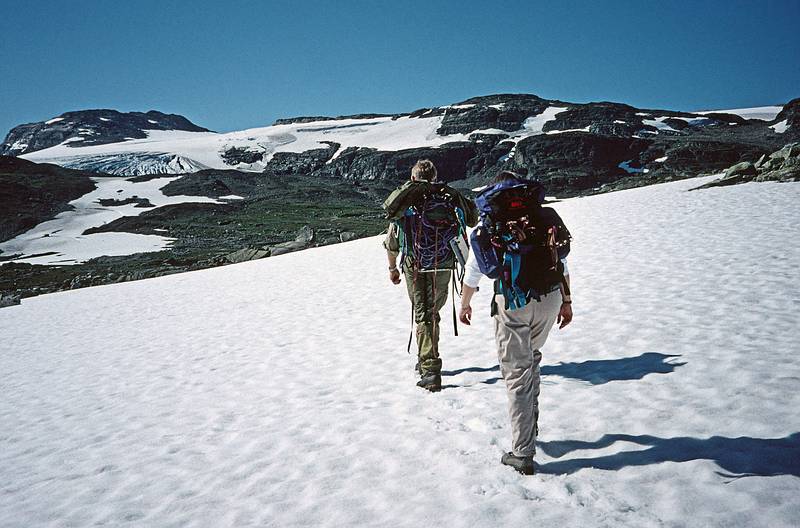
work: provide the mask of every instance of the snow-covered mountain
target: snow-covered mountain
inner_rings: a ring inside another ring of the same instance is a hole
[[[399,167],[405,170],[411,158],[432,157],[447,181],[484,177],[502,168],[525,168],[568,189],[588,189],[630,175],[663,172],[679,177],[724,168],[742,160],[752,161],[799,136],[800,131],[790,118],[777,120],[779,112],[797,116],[800,99],[783,106],[695,113],[640,109],[617,103],[577,104],[539,98],[533,95],[496,95],[473,98],[453,105],[422,109],[408,114],[302,118],[279,120],[275,125],[227,133],[216,133],[185,127],[143,129],[140,136],[105,138],[83,128],[47,148],[33,148],[33,139],[6,140],[6,149],[30,160],[121,175],[192,172],[208,168],[277,173],[297,173],[358,179],[394,178]],[[60,117],[47,122],[60,127],[68,119]]]
[[[567,200],[554,204],[575,237],[570,262],[576,319],[564,330],[554,330],[544,350],[538,476],[524,478],[498,462],[510,439],[505,393],[496,362],[489,309],[490,288],[482,288],[474,299],[474,324],[455,337],[445,323],[442,334],[445,390],[433,395],[414,387],[413,358],[404,352],[409,326],[405,287],[389,284],[381,240],[370,238],[221,268],[36,297],[2,311],[0,318],[0,487],[0,526],[282,526],[410,526],[750,527],[795,528],[800,494],[800,363],[797,346],[800,245],[796,212],[800,183],[754,183],[689,192],[703,178]]]
[[[184,117],[176,114],[166,114],[156,111],[123,113],[108,109],[67,112],[44,122],[19,125],[9,132],[0,148],[0,155],[17,156],[59,145],[68,145],[74,148],[129,141],[135,139],[146,139],[150,131],[157,130],[207,132],[208,130],[192,123]]]

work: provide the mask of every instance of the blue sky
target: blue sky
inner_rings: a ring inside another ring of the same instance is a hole
[[[0,136],[16,124],[47,119],[65,111],[90,108],[113,108],[125,111],[154,109],[183,115],[200,125],[221,131],[266,125],[281,117],[300,115],[335,115],[363,112],[404,112],[492,93],[523,92],[573,102],[613,100],[641,107],[691,110],[780,104],[800,95],[800,38],[796,29],[800,14],[800,0],[706,1],[459,1],[448,2],[318,1],[40,1],[29,3],[0,0]]]

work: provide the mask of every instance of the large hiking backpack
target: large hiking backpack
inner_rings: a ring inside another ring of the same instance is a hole
[[[400,244],[403,255],[409,258],[417,270],[425,271],[452,267],[454,256],[463,267],[466,257],[466,245],[465,212],[462,207],[464,200],[458,193],[446,185],[421,181],[409,181],[392,193],[383,204],[387,217],[395,222],[399,229]],[[468,212],[473,223],[478,219],[474,209]]]
[[[455,264],[454,259],[458,259],[463,267],[464,262],[459,258],[457,242],[459,238],[466,240],[463,211],[458,207],[456,198],[444,185],[428,184],[420,188],[399,221],[402,235],[401,245],[404,255],[410,256],[415,268],[421,271],[427,271],[451,267]]]
[[[471,245],[481,272],[497,281],[497,288],[504,296],[507,309],[515,309],[526,305],[530,300],[550,291],[560,284],[566,285],[562,260],[569,253],[571,236],[559,216],[553,209],[541,206],[544,196],[544,187],[537,181],[517,179],[500,182],[485,189],[475,198],[482,223],[471,233]]]

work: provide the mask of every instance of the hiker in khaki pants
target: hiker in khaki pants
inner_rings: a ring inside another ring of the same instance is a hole
[[[412,167],[410,180],[391,193],[383,205],[391,222],[384,244],[388,257],[389,280],[396,285],[401,283],[401,270],[404,276],[416,326],[416,332],[418,353],[417,370],[420,376],[417,386],[432,392],[441,390],[441,375],[442,361],[439,354],[439,312],[447,301],[451,275],[456,264],[456,256],[448,243],[452,239],[465,231],[465,226],[473,226],[477,223],[478,217],[474,204],[457,190],[438,182],[437,169],[430,160],[420,160]],[[398,269],[398,257],[402,254],[402,260]],[[412,218],[414,223],[404,222]]]
[[[516,271],[521,276],[526,274],[536,286],[528,291],[525,304],[509,302],[502,290],[501,280],[496,280],[492,308],[499,366],[507,387],[512,438],[512,450],[502,456],[501,462],[526,475],[533,474],[538,428],[541,350],[553,325],[557,323],[562,329],[572,321],[572,312],[566,256],[559,258],[553,253],[551,264],[560,261],[560,265],[548,264],[558,271],[554,274],[546,271],[540,272],[536,262],[524,261]],[[466,264],[460,314],[460,321],[469,326],[472,316],[471,299],[483,274],[475,256],[479,250],[473,241],[473,249]],[[501,173],[495,180],[496,185],[508,181],[523,188],[527,182],[513,174]],[[540,217],[546,217],[563,229],[563,239],[569,240],[568,232],[555,211],[549,210]],[[479,196],[477,201],[480,210],[481,205]]]

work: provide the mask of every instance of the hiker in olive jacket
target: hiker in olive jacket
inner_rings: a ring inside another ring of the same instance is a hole
[[[460,228],[453,226],[456,236],[464,233],[464,225],[473,226],[478,222],[477,210],[471,201],[449,186],[437,183],[437,170],[430,160],[419,160],[412,169],[411,180],[391,193],[384,204],[388,218],[392,220],[384,244],[388,258],[389,280],[395,284],[401,284],[400,273],[403,272],[416,326],[416,339],[418,351],[417,369],[421,378],[417,385],[432,392],[441,390],[441,361],[438,348],[440,310],[447,301],[451,275],[456,263],[454,252],[448,244],[453,237],[447,227],[437,228],[435,240],[425,248],[426,254],[422,254],[418,240],[422,237],[423,223],[412,223],[421,215],[419,203],[423,196],[431,204],[430,196],[442,197],[437,206],[459,221]],[[398,257],[402,251],[403,257],[398,269]],[[420,226],[410,230],[409,225]]]

